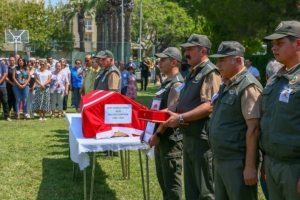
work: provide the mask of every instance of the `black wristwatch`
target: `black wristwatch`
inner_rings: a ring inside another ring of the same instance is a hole
[[[159,138],[160,138],[162,134],[159,132],[155,132],[155,135]]]

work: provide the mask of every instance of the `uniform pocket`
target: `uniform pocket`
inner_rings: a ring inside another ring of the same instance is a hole
[[[236,94],[232,94],[230,95],[226,95],[222,98],[221,102],[226,104],[233,105],[234,102],[237,96]]]
[[[275,132],[274,132],[270,134],[270,150],[272,155],[276,158],[284,161],[288,161],[295,160],[300,158],[300,142],[298,137],[299,137],[297,133],[293,134],[286,135],[285,133]]]

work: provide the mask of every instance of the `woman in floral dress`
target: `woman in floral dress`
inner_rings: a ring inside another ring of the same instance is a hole
[[[45,116],[46,113],[49,113],[50,109],[50,92],[51,72],[48,70],[46,61],[43,61],[40,66],[42,67],[38,70],[37,71],[35,75],[36,87],[36,92],[33,106],[34,110],[38,110],[39,111],[40,119],[38,120],[47,120]]]
[[[62,66],[60,62],[57,62],[55,66],[55,70],[52,74],[50,86],[50,91],[51,107],[52,113],[51,118],[55,118],[54,117],[56,105],[57,103],[58,107],[58,117],[61,118],[62,118],[62,114],[64,97],[66,95],[68,95],[68,82],[69,84],[68,77],[63,73],[62,72]]]
[[[134,68],[131,66],[130,65],[127,69],[130,75],[129,78],[129,83],[128,83],[126,96],[134,100],[136,99],[137,95],[137,86],[136,77],[134,73],[133,75]]]

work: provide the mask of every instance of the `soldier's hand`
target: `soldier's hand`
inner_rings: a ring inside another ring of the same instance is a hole
[[[164,126],[170,127],[174,128],[179,126],[179,115],[175,113],[168,110],[166,112],[170,115],[169,119],[164,123]]]
[[[264,161],[262,162],[261,171],[261,176],[264,182],[266,182],[266,174],[264,165]]]
[[[157,146],[159,144],[160,140],[155,134],[151,136],[148,142],[151,149],[153,146]]]
[[[299,197],[300,195],[300,180],[299,178],[298,182],[297,191]]]
[[[250,186],[257,184],[258,180],[258,178],[257,169],[253,167],[254,168],[249,167],[245,167],[243,174],[244,178],[245,185]]]

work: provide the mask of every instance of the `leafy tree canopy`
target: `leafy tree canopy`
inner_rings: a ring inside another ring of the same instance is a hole
[[[217,48],[221,41],[228,40],[235,40],[240,42],[245,46],[247,54],[252,54],[262,50],[262,43],[261,39],[268,34],[272,33],[281,20],[299,20],[299,0],[222,0],[171,0],[179,3],[192,17],[196,24],[202,24],[204,27],[200,33],[208,35],[213,44],[213,53]],[[204,25],[202,23],[200,16],[206,19],[206,23]]]
[[[0,37],[4,43],[4,33],[6,29],[19,30],[29,30],[30,44],[34,44],[36,49],[35,56],[39,56],[43,57],[50,53],[54,47],[57,50],[71,51],[73,46],[70,42],[53,42],[56,41],[71,41],[73,36],[70,33],[69,28],[63,18],[61,20],[62,6],[57,6],[54,7],[50,6],[45,9],[43,4],[29,3],[25,3],[22,1],[13,2],[7,1],[0,1],[0,8],[4,10],[5,15],[1,15],[0,24]]]
[[[144,43],[143,48],[144,50],[151,51],[151,46],[154,45],[157,47],[157,51],[161,51],[169,46],[173,46],[177,47],[187,39],[192,32],[201,30],[201,27],[196,27],[194,26],[192,18],[187,14],[185,10],[176,3],[164,1],[157,0],[154,2],[151,0],[143,0],[143,4],[142,8],[143,12],[142,33],[142,42]],[[139,27],[140,5],[137,1],[131,16],[132,24],[131,38],[133,42],[137,41],[139,37]]]

